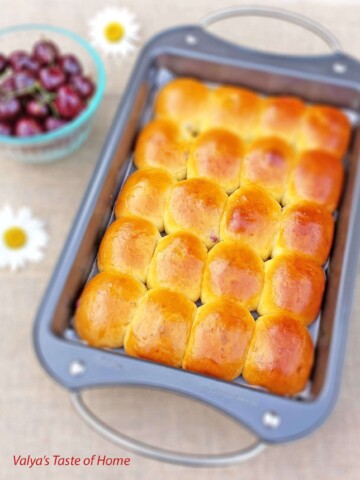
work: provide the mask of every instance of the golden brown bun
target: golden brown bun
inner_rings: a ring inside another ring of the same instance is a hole
[[[115,216],[118,218],[122,216],[137,216],[145,219],[153,223],[160,231],[164,231],[164,223],[163,219],[166,200],[170,190],[175,181],[171,175],[164,170],[148,168],[150,169],[139,170],[128,177],[119,195],[115,205]]]
[[[242,186],[256,184],[264,188],[274,196],[280,202],[286,189],[290,173],[294,163],[294,155],[293,151],[288,144],[275,137],[256,139],[247,149],[243,163],[240,182]]]
[[[164,219],[165,230],[168,234],[183,230],[188,231],[198,236],[209,248],[219,241],[219,230],[220,220],[227,200],[227,196],[223,189],[209,179],[203,178],[193,178],[179,182],[173,186],[168,198]]]
[[[196,80],[189,78],[177,78],[166,85],[160,90],[157,96],[155,104],[155,114],[157,118],[169,118],[175,121],[180,125],[182,133],[186,138],[191,139],[201,131],[206,113],[205,111],[209,97],[209,90],[206,85]]]
[[[167,289],[159,288],[149,290],[142,299],[128,328],[125,336],[124,345],[126,351],[129,355],[162,363],[180,368],[190,333],[192,323],[196,308],[195,304],[182,295]]]
[[[209,375],[227,380],[232,380],[241,374],[249,345],[255,326],[255,322],[251,314],[238,303],[227,299],[219,299],[198,308],[192,328],[182,365],[184,369],[195,371],[202,374]]]
[[[160,238],[160,234],[154,225],[146,220],[136,217],[122,217],[111,224],[106,231],[99,248],[98,257],[98,267],[100,271],[129,274],[145,283],[149,264],[157,242]]]
[[[340,197],[343,180],[343,167],[336,157],[323,151],[314,151],[303,152],[300,157],[297,164],[290,177],[288,187],[283,198],[283,204],[296,203],[302,200],[312,201],[324,206],[330,211],[335,211]]]
[[[197,301],[200,296],[203,273],[207,256],[207,250],[205,244],[197,237],[187,232],[183,232],[179,232],[166,236],[159,241],[156,248],[150,264],[147,279],[147,284],[149,288],[165,287],[183,294],[193,301]]]
[[[296,319],[285,314],[267,315],[257,319],[254,333],[248,351],[243,371],[243,377],[249,384],[263,387],[276,394],[285,395],[293,395],[302,391],[306,385],[312,368],[314,356],[314,349],[310,334],[304,325]]]
[[[281,213],[281,207],[271,194],[262,188],[254,185],[241,187],[230,196],[221,221],[221,240],[241,240],[253,248],[263,259],[267,259],[270,255],[272,249],[274,237],[277,231]]]
[[[213,247],[209,253],[205,269],[201,297],[202,302],[206,303],[216,299],[222,296],[233,300],[237,300],[244,307],[250,310],[256,310],[262,291],[264,280],[264,263],[259,255],[250,247],[240,241],[223,241]]]
[[[321,265],[324,264],[328,257],[332,243],[334,230],[334,217],[323,207],[315,203],[309,202],[302,202],[298,204],[289,205],[283,209],[280,227],[276,239],[272,255],[273,257],[283,253],[300,253],[308,256]]]
[[[256,137],[273,136],[279,137],[285,141],[291,144],[294,140],[299,128],[301,119],[305,111],[305,105],[300,99],[293,97],[270,97],[265,99],[264,99],[261,105],[261,110],[256,130]]]
[[[176,123],[164,118],[163,120],[155,120],[147,124],[141,132],[137,140],[134,155],[134,163],[140,169],[151,167],[162,169],[168,172],[176,179],[182,179],[186,177],[187,166],[187,162],[189,147],[188,143],[181,138],[180,131]]]
[[[107,348],[118,348],[123,346],[123,342],[126,329],[134,314],[141,297],[145,294],[146,290],[145,286],[137,280],[127,275],[109,273],[104,271],[92,278],[86,285],[80,297],[75,316],[75,328],[80,338],[84,340],[91,346]]]
[[[241,164],[244,150],[242,142],[238,136],[224,129],[211,129],[201,134],[195,141],[190,150],[188,165],[188,178],[195,177],[207,177],[214,181],[224,188],[226,192],[230,193],[239,187],[240,178]]]
[[[314,149],[325,150],[340,158],[346,153],[350,139],[351,129],[350,123],[346,115],[339,110],[331,107],[321,106],[312,106],[307,108],[305,114],[302,119],[297,143],[300,150],[312,150]]]
[[[259,315],[263,315],[276,313],[283,314],[288,314],[297,318],[307,325],[313,322],[316,318],[320,310],[325,284],[325,276],[321,266],[312,260],[305,256],[297,254],[289,254],[285,255],[279,255],[265,263],[265,282],[263,291],[258,308]]]
[[[247,140],[252,136],[255,125],[257,121],[261,103],[260,98],[255,93],[248,90],[232,86],[220,86],[212,92],[208,106],[205,124],[206,129],[214,128],[226,128],[241,136],[241,138]]]

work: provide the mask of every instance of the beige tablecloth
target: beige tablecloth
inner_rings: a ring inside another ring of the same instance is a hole
[[[106,98],[99,112],[94,133],[84,148],[71,158],[46,166],[25,166],[3,159],[0,151],[0,206],[7,202],[16,207],[29,205],[35,214],[46,221],[50,239],[45,260],[19,273],[0,272],[0,305],[2,332],[0,339],[0,476],[1,480],[44,479],[98,479],[157,480],[161,479],[182,480],[238,479],[297,480],[354,480],[359,478],[360,454],[360,321],[360,293],[357,289],[339,401],[333,414],[324,426],[307,438],[291,444],[270,448],[259,457],[243,465],[219,470],[194,470],[159,463],[133,455],[130,467],[52,467],[31,469],[13,466],[13,455],[28,454],[39,456],[56,454],[83,457],[99,454],[114,457],[128,454],[99,437],[80,420],[71,407],[67,393],[52,381],[40,367],[34,354],[31,335],[33,318],[84,191],[134,60],[134,57],[117,65],[109,61],[107,67],[109,80]],[[114,426],[145,441],[193,452],[217,452],[236,449],[249,442],[250,436],[242,428],[210,409],[174,395],[151,391],[128,390],[95,391],[86,396],[91,407]],[[11,2],[0,0],[0,26],[23,22],[37,21],[59,24],[87,35],[87,21],[105,2],[98,0],[15,0]],[[321,42],[296,28],[275,22],[243,21],[228,22],[216,30],[227,38],[264,48],[270,45],[279,52],[319,52],[322,47]],[[160,30],[175,25],[192,23],[210,11],[228,4],[225,0],[127,0],[126,4],[136,13],[141,23],[143,40]],[[346,51],[360,58],[360,2],[302,0],[290,3],[277,1],[264,3],[290,7],[323,23],[341,39]]]

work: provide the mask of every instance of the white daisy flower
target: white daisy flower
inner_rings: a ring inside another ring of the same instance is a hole
[[[4,268],[8,267],[11,271],[15,271],[24,267],[28,261],[39,262],[44,256],[43,250],[49,240],[44,228],[43,222],[33,217],[30,208],[21,208],[16,214],[10,206],[5,206],[0,211],[0,268]]]
[[[136,43],[139,39],[139,26],[133,13],[126,8],[109,7],[101,11],[89,22],[90,32],[90,36],[92,43],[102,51],[105,55],[126,57],[129,53],[135,50]]]

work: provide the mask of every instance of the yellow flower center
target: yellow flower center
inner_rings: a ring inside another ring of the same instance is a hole
[[[8,229],[3,233],[3,239],[6,246],[10,249],[18,249],[23,248],[27,241],[27,235],[25,231],[20,227],[12,227]]]
[[[117,22],[112,22],[105,26],[104,33],[105,37],[108,41],[112,43],[116,43],[122,40],[125,34],[125,31],[124,26]]]

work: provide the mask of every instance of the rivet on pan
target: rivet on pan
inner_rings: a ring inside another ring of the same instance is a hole
[[[189,45],[196,45],[198,42],[198,38],[193,35],[190,34],[185,37],[186,44],[187,43]]]
[[[71,362],[69,366],[69,374],[74,377],[78,377],[84,374],[86,370],[86,367],[84,363],[80,360],[75,360]]]
[[[268,411],[263,414],[262,421],[265,427],[269,428],[270,429],[275,429],[279,427],[281,422],[281,420],[280,416],[276,413],[272,411]]]
[[[344,74],[347,70],[347,66],[344,64],[339,62],[335,62],[333,65],[333,69],[335,73],[342,74]]]

